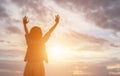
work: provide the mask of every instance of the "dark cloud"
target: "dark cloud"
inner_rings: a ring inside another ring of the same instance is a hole
[[[10,0],[14,3],[15,3],[22,8],[23,7],[28,4],[26,3],[31,0]]]
[[[65,76],[63,75],[71,76],[75,76],[73,75],[78,76],[115,76],[117,75],[113,75],[109,74],[109,72],[113,72],[118,69],[115,69],[111,71],[107,69],[107,66],[109,65],[105,65],[101,63],[92,63],[88,62],[90,63],[82,62],[78,62],[80,63],[74,63],[66,64],[62,64],[59,66],[56,65],[58,65],[61,63],[56,64],[52,64],[47,66],[47,70],[45,71],[49,71],[47,73],[47,75],[55,76],[53,75],[58,76]],[[56,71],[55,75],[51,70],[50,72],[51,68],[50,70],[51,67],[53,70],[57,70]],[[65,73],[61,70],[66,70]],[[56,66],[59,67],[57,69]],[[67,70],[68,69],[70,70]]]
[[[71,44],[72,46],[76,45],[77,47],[79,44],[80,47],[72,50],[79,50],[77,51],[83,50],[87,50],[91,51],[89,50],[96,51],[103,51],[101,50],[106,51],[104,50],[108,51],[108,49],[110,49],[119,48],[120,46],[120,44],[116,42],[112,42],[108,39],[102,38],[96,36],[85,34],[71,30],[70,29],[68,34],[67,32],[65,35],[66,38],[67,36],[67,40],[69,44],[67,44],[67,45]],[[83,44],[82,46],[80,45]]]
[[[87,11],[86,15],[89,20],[93,21],[96,25],[106,29],[112,29],[118,31],[120,30],[120,25],[118,24],[120,24],[119,20],[120,18],[120,14],[119,16],[120,10],[119,12],[120,6],[117,4],[120,3],[120,1],[118,0],[115,1],[111,0],[107,0],[105,1],[96,1],[96,5],[93,7],[97,7],[94,9],[92,8],[88,11]],[[92,12],[95,11],[96,10],[96,12]]]
[[[8,60],[15,60],[15,58],[19,57],[21,55],[23,56],[24,55],[24,52],[18,49],[7,49],[7,48],[6,49],[0,49],[1,53],[0,53],[0,59],[2,59],[3,58],[4,60],[8,59]],[[11,59],[11,58],[13,58]],[[24,57],[23,58],[24,58]],[[5,59],[4,58],[5,58]]]
[[[109,73],[109,76],[120,76],[120,75],[119,71],[120,73],[119,69],[120,69],[118,66],[120,63],[120,59],[114,57],[112,58],[102,62],[99,64],[98,65],[106,66],[107,69]],[[113,68],[108,68],[111,67]],[[115,68],[115,66],[116,66],[116,67]]]
[[[105,29],[112,29],[116,31],[120,31],[120,24],[119,26],[120,22],[120,14],[119,16],[120,11],[120,7],[119,3],[120,5],[120,0],[54,0],[56,3],[63,7],[71,10],[74,11],[74,9],[77,10],[77,14],[79,12],[83,12],[86,18],[94,23],[95,23],[95,25]]]
[[[111,42],[110,46],[118,48],[120,47],[120,44],[112,43]]]
[[[9,76],[7,75],[12,76],[19,76],[23,75],[23,62],[19,61],[10,61],[0,60],[0,76]]]
[[[9,34],[22,34],[22,32],[18,27],[14,26],[7,26],[6,29]]]
[[[81,51],[103,51],[108,49],[112,47],[110,46],[115,47],[115,46],[110,45],[111,43],[109,40],[95,36],[90,35],[81,33],[71,30],[70,29],[68,34],[67,32],[65,35],[66,41],[67,39],[66,44],[64,41],[65,45],[68,45],[72,47],[75,46],[80,46],[72,49],[71,47],[72,50]]]
[[[119,64],[120,62],[120,60],[116,58],[114,58],[112,59],[98,63],[91,62],[87,63],[89,62],[85,62],[69,63],[60,64],[62,63],[53,64],[51,63],[52,64],[47,64],[45,70],[46,68],[46,75],[49,76],[49,75],[52,76],[66,76],[64,75],[70,76],[74,76],[73,74],[74,72],[77,73],[75,72],[79,73],[75,76],[117,76],[115,75],[110,75],[109,72],[117,72],[117,68],[115,69],[107,69],[107,66],[115,64]],[[24,69],[25,65],[24,67],[24,62],[22,61],[12,61],[0,60],[0,75],[5,76],[17,76],[15,75],[19,76],[23,74]],[[55,70],[56,71],[51,71],[51,70]],[[64,73],[63,70],[66,70]]]
[[[44,5],[44,0],[31,0],[33,1],[29,0],[12,0],[12,2],[16,4],[19,8],[22,8],[21,14],[24,15],[29,14],[27,13],[31,13],[33,16],[34,14],[35,20],[36,18],[42,20],[40,21],[45,21],[46,19],[46,15],[49,13],[50,15],[50,12],[47,11],[52,11]]]
[[[5,5],[5,0],[0,0],[0,20],[2,20],[9,17],[9,16],[6,11],[3,5],[4,3]]]
[[[97,43],[103,45],[104,43],[108,43],[109,41],[105,39],[97,37],[92,36],[85,34],[80,33],[75,31],[70,31],[69,34],[66,35],[70,38],[75,38],[72,40],[77,39],[79,41],[87,41],[91,43]]]
[[[12,43],[10,41],[2,40],[0,38],[0,43]]]
[[[115,69],[115,67],[112,69],[108,69],[108,66],[117,65],[115,64],[120,64],[120,59],[116,58],[110,58],[112,59],[107,59],[107,60],[95,63],[94,62],[92,63],[84,63],[81,65],[82,64],[77,64],[82,67],[82,66],[86,66],[86,68],[81,69],[81,70],[92,73],[92,74],[86,76],[119,76],[120,74],[116,75],[113,75],[109,73],[111,72],[115,72],[115,73],[119,72],[118,68],[119,70],[120,68],[116,67]]]
[[[91,65],[93,66],[89,66],[89,67],[83,71],[86,71],[92,74],[86,76],[109,76],[108,71],[105,66],[99,66]]]
[[[111,65],[120,64],[120,59],[116,57],[112,57],[112,58],[107,59],[104,61],[99,62],[98,65],[106,66],[106,67]]]

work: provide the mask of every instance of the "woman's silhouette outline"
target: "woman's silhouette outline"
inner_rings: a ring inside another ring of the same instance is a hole
[[[42,31],[40,27],[36,26],[32,27],[29,33],[27,27],[28,22],[29,22],[27,17],[25,15],[23,18],[23,22],[25,33],[26,42],[27,46],[27,51],[25,56],[24,61],[27,62],[24,70],[24,76],[45,76],[44,66],[43,62],[44,60],[47,64],[48,62],[48,58],[46,52],[45,44],[49,38],[50,36],[50,35],[56,27],[59,22],[59,17],[60,19],[59,15],[56,15],[55,18],[55,23],[50,29],[43,37],[42,32]]]

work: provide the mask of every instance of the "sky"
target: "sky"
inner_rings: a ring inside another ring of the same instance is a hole
[[[46,76],[120,76],[120,24],[120,14],[119,16],[120,10],[120,0],[0,0],[0,76],[21,76],[23,73],[25,65],[24,58],[26,51],[27,45],[26,47],[25,39],[24,35],[25,35],[23,26],[22,21],[23,16],[27,16],[29,20],[28,27],[29,31],[33,26],[38,26],[42,28],[43,34],[44,34],[54,25],[55,15],[59,15],[60,17],[60,22],[52,34],[49,40],[46,44],[47,52],[49,60],[49,63],[45,65]]]

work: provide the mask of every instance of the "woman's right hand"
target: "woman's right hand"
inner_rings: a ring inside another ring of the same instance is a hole
[[[29,21],[27,17],[25,15],[23,18],[23,24],[26,25]]]

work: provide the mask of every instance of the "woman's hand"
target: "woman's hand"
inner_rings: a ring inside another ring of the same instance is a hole
[[[23,24],[25,25],[29,22],[27,17],[25,15],[23,18]]]
[[[28,34],[28,31],[27,26],[26,26],[28,22],[29,22],[27,17],[25,15],[23,18],[24,29],[26,34]]]
[[[56,14],[55,19],[56,24],[60,23],[59,22],[60,17],[61,16],[57,15]]]

